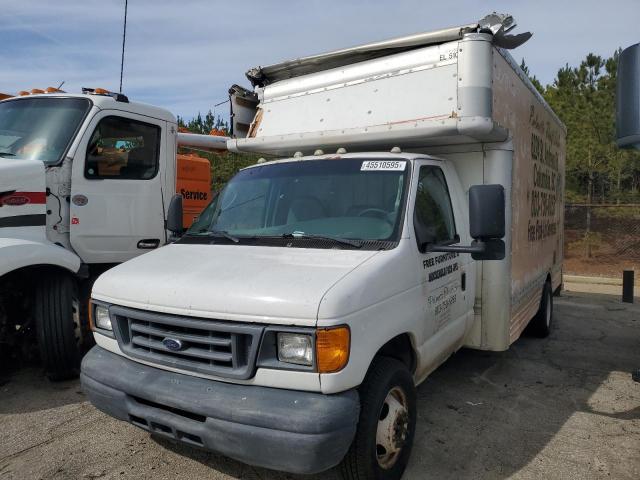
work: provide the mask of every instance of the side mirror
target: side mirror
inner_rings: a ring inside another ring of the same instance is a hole
[[[505,256],[505,245],[502,239],[505,234],[505,201],[504,186],[496,184],[476,185],[470,187],[469,194],[469,212],[470,234],[473,239],[472,246],[482,247],[482,251],[472,252],[472,259],[477,260],[502,260]]]
[[[469,194],[469,210],[470,236],[476,240],[499,239],[505,236],[505,198],[503,185],[475,185],[470,187]]]
[[[176,235],[181,235],[184,229],[183,222],[183,197],[179,194],[175,194],[172,198],[169,205],[166,224],[166,229]]]
[[[617,77],[616,110],[616,128],[617,146],[624,148],[640,148],[640,43],[631,46],[623,50],[618,58]]]
[[[502,239],[505,234],[505,197],[503,185],[475,185],[470,187],[469,194],[469,211],[470,235],[474,240],[470,246],[444,245],[431,247],[428,251],[439,252],[471,253],[473,260],[502,260],[505,256],[505,245]]]

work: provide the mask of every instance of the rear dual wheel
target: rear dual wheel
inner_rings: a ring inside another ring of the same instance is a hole
[[[551,285],[549,281],[546,281],[544,285],[541,297],[540,304],[538,311],[528,326],[527,331],[533,335],[540,338],[545,338],[550,334],[553,317],[553,294]]]
[[[340,467],[343,478],[350,480],[396,480],[401,478],[408,462],[415,433],[416,417],[416,392],[411,373],[400,361],[386,357],[380,357],[375,360],[360,389],[361,410],[357,431],[353,442]]]

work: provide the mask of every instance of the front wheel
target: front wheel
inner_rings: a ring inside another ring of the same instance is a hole
[[[391,358],[381,357],[375,360],[360,390],[361,411],[358,426],[354,440],[340,466],[342,477],[346,480],[393,480],[400,479],[408,462],[415,433],[416,417],[416,391],[411,374],[403,363]]]
[[[38,346],[40,355],[46,374],[50,380],[57,381],[73,378],[78,375],[80,366],[82,337],[82,311],[78,293],[78,287],[74,278],[67,274],[57,274],[45,273],[39,281],[36,288],[34,305]]]

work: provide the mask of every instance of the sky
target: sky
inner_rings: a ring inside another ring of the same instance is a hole
[[[227,99],[228,88],[234,83],[250,87],[244,75],[249,68],[307,55],[399,36],[474,22],[492,11],[512,14],[519,26],[512,33],[531,31],[534,35],[527,43],[511,52],[518,62],[524,57],[530,69],[544,84],[552,82],[559,68],[567,64],[576,67],[589,52],[608,57],[618,48],[640,42],[640,0],[508,1],[458,0],[454,2],[422,0],[270,0],[237,2],[208,0],[129,0],[123,90],[131,99],[164,107],[186,119],[210,109],[224,117],[228,117],[228,104],[213,107]],[[119,86],[124,8],[124,0],[4,0],[0,5],[0,92],[7,93],[58,85],[64,81],[63,90],[78,93],[82,87],[101,87],[117,92]]]

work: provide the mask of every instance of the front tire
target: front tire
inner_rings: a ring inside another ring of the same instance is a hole
[[[67,380],[78,376],[80,367],[82,336],[81,307],[82,303],[79,299],[77,282],[68,274],[55,274],[47,273],[42,276],[36,288],[34,305],[38,346],[41,360],[48,378],[53,381]]]
[[[411,374],[405,365],[397,360],[385,356],[375,359],[360,389],[361,408],[359,421],[355,437],[351,446],[340,466],[342,477],[346,480],[396,480],[401,478],[408,462],[415,433],[416,417],[416,391]]]

